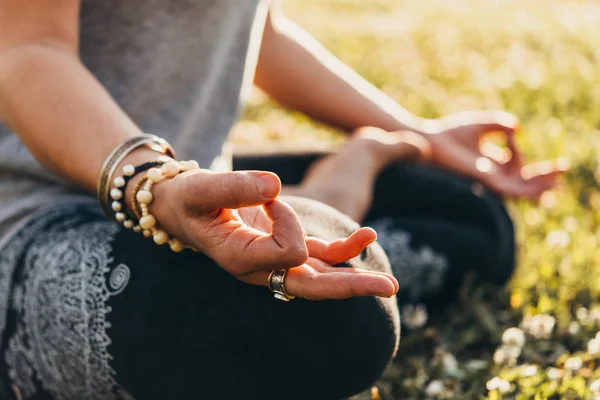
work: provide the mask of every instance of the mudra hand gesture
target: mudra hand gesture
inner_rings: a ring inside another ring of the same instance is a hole
[[[502,111],[469,111],[455,114],[433,121],[429,130],[431,134],[427,136],[431,143],[434,163],[440,166],[477,180],[499,194],[511,197],[524,197],[536,199],[545,191],[550,189],[556,184],[556,178],[568,169],[568,162],[564,159],[548,160],[525,165],[521,153],[514,140],[518,129],[517,117]],[[491,143],[481,143],[487,135],[496,132],[503,133],[507,150]]]
[[[281,184],[277,176],[271,173],[258,171],[215,173],[205,170],[195,170],[157,184],[154,190],[158,201],[151,203],[152,211],[164,230],[204,253],[232,275],[245,282],[266,287],[271,270],[289,269],[285,283],[286,291],[291,295],[315,300],[326,299],[338,299],[369,295],[391,297],[398,291],[398,283],[394,277],[384,273],[363,271],[352,268],[333,268],[332,264],[338,264],[358,255],[376,239],[376,233],[371,228],[360,228],[348,237],[330,242],[306,236],[297,216],[290,206],[276,198],[281,190]]]

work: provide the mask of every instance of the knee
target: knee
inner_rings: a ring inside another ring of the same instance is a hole
[[[301,321],[303,328],[293,336],[294,340],[287,340],[282,358],[292,365],[293,371],[288,371],[295,380],[288,383],[288,392],[291,387],[297,398],[339,399],[350,396],[367,388],[378,379],[395,354],[399,340],[400,331],[398,314],[395,299],[383,299],[366,297],[346,300],[306,304],[306,316]]]
[[[114,340],[122,357],[115,357],[115,368],[126,387],[134,390],[136,397],[149,399],[172,398],[197,398],[200,394],[213,399],[243,399],[335,400],[347,397],[366,389],[377,380],[393,357],[399,341],[400,328],[396,300],[367,297],[336,301],[311,302],[298,299],[286,305],[275,303],[271,296],[258,288],[248,287],[245,291],[249,301],[208,313],[193,309],[183,312],[189,322],[178,325],[173,318],[163,318],[162,322],[174,322],[161,329],[173,333],[154,335],[142,334],[124,349],[122,340]],[[136,346],[140,351],[131,351]]]
[[[198,268],[203,259],[196,255],[181,263],[180,256],[169,255],[170,264],[180,265],[177,270],[154,267],[156,261],[145,266],[123,294],[129,296],[126,302],[114,303],[111,315],[114,359],[113,366],[122,385],[131,390],[134,397],[147,399],[204,397],[214,399],[324,399],[331,400],[346,397],[369,387],[381,374],[395,353],[399,338],[399,317],[395,298],[387,299],[368,297],[336,301],[313,302],[299,299],[286,304],[278,304],[265,288],[248,285],[236,280],[219,268]]]

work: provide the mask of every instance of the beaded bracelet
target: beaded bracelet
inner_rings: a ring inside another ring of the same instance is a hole
[[[139,208],[137,200],[136,201],[137,194],[141,189],[144,184],[148,179],[145,175],[144,177],[137,182],[132,191],[132,193],[130,199],[130,203],[132,208],[131,212],[132,211],[138,221],[142,217],[141,212]]]
[[[125,158],[129,154],[134,150],[142,146],[147,146],[152,149],[161,153],[170,155],[172,158],[176,158],[175,152],[168,142],[163,139],[151,134],[146,134],[134,137],[127,140],[120,145],[116,147],[106,159],[102,165],[100,177],[97,188],[97,195],[101,205],[107,216],[111,215],[110,198],[110,183],[117,167]]]
[[[157,228],[157,222],[155,217],[149,213],[149,204],[153,201],[154,197],[152,193],[153,186],[161,182],[166,178],[172,178],[183,172],[200,168],[196,161],[183,161],[179,162],[172,160],[162,165],[160,168],[150,168],[145,175],[147,179],[144,183],[142,189],[137,192],[136,199],[137,205],[141,211],[141,217],[139,220],[139,226],[142,230],[144,237],[153,237],[154,242],[159,245],[168,243],[172,251],[179,252],[183,250],[185,246],[181,241],[175,238],[170,238],[166,232]]]
[[[115,187],[110,192],[110,196],[112,200],[111,209],[117,213],[114,215],[116,221],[122,223],[126,228],[130,229],[135,227],[134,220],[140,219],[128,211],[125,206],[125,200],[124,196],[125,190],[130,180],[135,176],[140,173],[164,164],[172,159],[165,156],[161,156],[158,161],[147,162],[134,167],[134,166],[130,164],[123,166],[123,175],[115,178],[113,182]]]

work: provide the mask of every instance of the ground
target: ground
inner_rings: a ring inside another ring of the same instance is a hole
[[[519,116],[523,126],[519,141],[529,159],[567,156],[573,167],[560,188],[543,196],[541,205],[513,201],[508,204],[517,223],[520,248],[518,270],[506,290],[492,291],[465,283],[458,303],[431,317],[422,327],[404,332],[398,358],[372,390],[357,397],[361,399],[414,399],[425,398],[488,399],[600,399],[600,339],[594,339],[600,327],[600,252],[596,251],[600,240],[600,173],[598,156],[600,147],[600,3],[593,0],[568,1],[556,0],[369,0],[289,0],[284,4],[287,13],[342,59],[413,112],[426,117],[436,117],[460,110],[502,108]],[[258,136],[271,141],[332,143],[341,140],[341,136],[298,115],[288,113],[255,93],[242,121],[235,129],[234,143],[246,143]],[[406,325],[419,325],[426,320],[421,309],[405,315]]]

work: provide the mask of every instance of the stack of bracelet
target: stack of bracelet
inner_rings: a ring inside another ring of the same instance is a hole
[[[153,185],[158,184],[166,178],[172,178],[180,173],[200,168],[196,161],[184,161],[178,162],[173,160],[166,163],[159,168],[152,168],[148,170],[142,188],[135,195],[135,199],[136,207],[140,210],[141,217],[139,220],[139,226],[143,231],[143,235],[147,237],[152,236],[155,243],[160,245],[168,243],[172,251],[179,252],[185,248],[184,244],[176,238],[170,238],[165,231],[156,228],[157,221],[154,216],[149,213],[149,205],[153,200],[152,189]]]
[[[168,155],[175,160],[176,156],[174,150],[165,140],[150,134],[144,134],[127,140],[115,148],[107,158],[102,167],[97,189],[97,195],[101,205],[107,217],[112,217],[112,212],[110,190],[112,178],[119,164],[134,150],[143,146],[148,147],[160,153]]]
[[[114,219],[128,229],[143,233],[145,237],[153,237],[155,243],[160,245],[168,243],[173,252],[180,252],[186,247],[181,241],[175,238],[171,238],[163,231],[156,227],[157,222],[154,216],[150,214],[148,208],[153,199],[152,187],[166,178],[172,178],[183,172],[199,168],[197,161],[183,161],[179,162],[174,160],[175,153],[167,142],[153,135],[145,135],[128,140],[114,150],[104,163],[98,189],[99,200],[108,216],[114,212]],[[155,161],[149,162],[136,166],[128,164],[123,167],[123,174],[112,179],[118,164],[132,151],[142,145],[146,145],[164,154],[168,154],[173,157],[161,156]],[[131,199],[132,211],[128,211],[125,205],[125,190],[131,178],[145,171],[146,175],[137,183],[133,190]],[[115,188],[110,189],[111,180]]]
[[[172,178],[180,173],[199,168],[197,161],[183,161],[179,162],[162,155],[157,161],[145,163],[138,166],[128,165],[123,166],[123,176],[116,177],[113,182],[116,187],[109,192],[112,199],[112,208],[116,212],[115,219],[129,229],[133,228],[137,232],[142,231],[145,237],[153,237],[154,242],[160,245],[167,243],[174,252],[181,252],[186,246],[176,238],[170,238],[165,231],[156,228],[156,218],[149,213],[149,205],[153,200],[152,187],[166,178]],[[124,199],[124,190],[130,178],[146,170],[146,176],[139,181],[133,191],[131,200],[133,216],[129,215],[132,219],[127,219],[128,213],[125,208]],[[134,224],[133,219],[139,220],[138,225]]]
[[[124,192],[129,182],[129,180],[138,174],[151,168],[162,165],[168,161],[161,158],[157,161],[145,163],[135,167],[132,165],[125,165],[123,168],[123,175],[117,177],[112,181],[115,187],[110,192],[110,196],[112,200],[111,208],[116,213],[114,217],[117,222],[121,223],[128,229],[134,228],[135,231],[140,231],[139,227],[135,225],[134,220],[139,220],[139,217],[128,212],[125,206]]]

